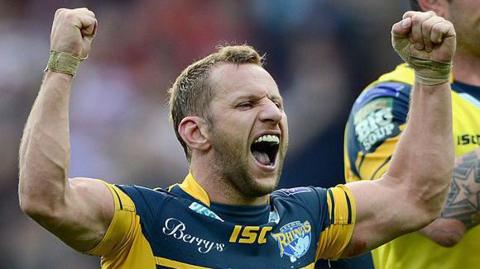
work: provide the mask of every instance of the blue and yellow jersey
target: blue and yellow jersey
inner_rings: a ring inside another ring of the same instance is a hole
[[[115,212],[111,223],[103,239],[89,254],[101,256],[101,268],[129,269],[138,268],[313,268],[318,259],[337,259],[351,240],[356,215],[355,202],[348,188],[341,185],[328,189],[309,187],[277,190],[271,194],[269,204],[261,206],[231,206],[212,203],[205,191],[192,176],[188,175],[182,184],[174,185],[167,190],[157,189],[153,190],[137,186],[113,185],[106,183],[111,192],[115,202]]]
[[[354,104],[345,130],[344,153],[345,175],[347,181],[366,180],[376,179],[382,176],[386,171],[400,135],[406,126],[407,116],[414,75],[413,70],[404,64],[399,66],[393,71],[382,76],[363,91]],[[442,247],[416,232],[402,236],[374,250],[372,254],[374,259],[375,267],[381,269],[438,269],[477,268],[480,264],[480,234],[480,225],[468,231],[459,244],[452,248]],[[480,144],[480,88],[452,81],[453,135],[456,156],[460,156],[478,148]]]

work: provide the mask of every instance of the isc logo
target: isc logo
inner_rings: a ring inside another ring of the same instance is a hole
[[[271,231],[272,227],[247,226],[235,225],[229,240],[230,243],[252,244],[256,242],[259,244],[263,244],[266,243],[267,232]]]

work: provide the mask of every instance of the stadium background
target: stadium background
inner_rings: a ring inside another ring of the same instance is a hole
[[[98,259],[77,254],[21,213],[18,205],[17,190],[18,179],[17,152],[23,126],[37,92],[48,56],[50,26],[56,8],[86,6],[95,11],[99,22],[99,32],[89,59],[82,66],[75,81],[71,113],[72,154],[70,175],[103,178],[115,183],[135,183],[152,187],[166,186],[183,178],[187,168],[182,151],[167,120],[166,89],[184,67],[196,59],[207,54],[218,44],[247,42],[267,55],[266,69],[273,74],[284,97],[290,126],[291,145],[281,183],[282,187],[305,185],[333,186],[343,181],[342,148],[343,129],[352,102],[362,88],[370,81],[399,62],[390,45],[389,32],[392,25],[408,7],[407,1],[351,0],[201,0],[105,0],[101,1],[19,0],[1,0],[0,5],[0,253],[1,268],[68,269],[98,268]],[[333,264],[333,268],[361,268],[356,261],[342,261]]]

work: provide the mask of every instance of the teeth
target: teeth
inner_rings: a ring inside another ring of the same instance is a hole
[[[264,135],[258,138],[258,139],[254,141],[254,143],[263,142],[267,142],[279,144],[280,140],[278,136],[274,135]]]

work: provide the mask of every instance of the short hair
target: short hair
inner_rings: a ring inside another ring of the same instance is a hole
[[[417,11],[422,11],[422,10],[418,2],[418,0],[409,0],[410,4],[412,10]]]
[[[206,119],[209,124],[211,124],[208,112],[210,102],[214,95],[211,83],[208,80],[210,71],[214,65],[221,63],[244,64],[255,64],[263,67],[264,59],[253,47],[246,45],[235,45],[231,46],[221,46],[217,47],[217,51],[195,62],[182,71],[168,91],[170,96],[169,101],[170,117],[176,136],[183,148],[188,161],[192,158],[190,150],[178,132],[179,125],[183,118],[193,115],[200,116]]]

